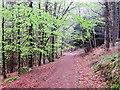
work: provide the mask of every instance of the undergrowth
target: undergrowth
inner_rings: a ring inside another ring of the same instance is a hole
[[[16,80],[18,77],[19,76],[13,76],[4,80],[4,83],[8,83],[8,82]]]
[[[120,64],[118,63],[120,59],[120,54],[111,54],[113,55],[108,55],[110,56],[106,57],[98,62],[94,67],[95,72],[99,72],[98,71],[100,72],[100,77],[101,75],[102,79],[103,77],[108,87],[110,87],[114,90],[118,89],[116,90],[120,89]]]
[[[19,71],[20,74],[28,72],[31,72],[32,70],[32,68],[26,67],[22,67],[24,68],[20,68]]]

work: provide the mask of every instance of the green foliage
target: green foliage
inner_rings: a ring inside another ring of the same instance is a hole
[[[97,65],[94,69],[95,69],[95,72],[100,71],[102,69],[101,65]]]
[[[111,55],[110,55],[102,60],[101,61],[99,64],[104,64],[111,61],[113,62],[117,59],[118,59],[119,54],[113,54]]]
[[[49,51],[51,51],[51,44],[52,44],[49,38],[51,38],[52,33],[53,34],[58,37],[57,41],[58,40],[62,38],[71,38],[71,36],[66,34],[65,35],[66,31],[63,32],[62,27],[64,27],[64,26],[69,24],[65,22],[66,17],[65,19],[66,16],[61,19],[54,17],[48,13],[46,13],[43,9],[39,9],[36,7],[32,8],[28,7],[29,3],[30,2],[23,2],[19,3],[16,3],[16,4],[12,6],[7,4],[5,8],[3,8],[2,16],[5,18],[5,24],[6,24],[10,27],[5,27],[5,37],[6,41],[4,41],[5,45],[5,51],[17,51],[18,47],[20,48],[21,54],[22,57],[26,57],[34,53],[35,52],[42,52],[43,54],[47,54],[46,50]],[[72,38],[74,39],[81,40],[84,42],[87,38],[90,38],[90,33],[92,29],[91,29],[94,25],[93,23],[88,20],[82,18],[75,15],[71,16],[74,17],[76,21],[77,22],[81,23],[81,27],[86,30],[86,34],[84,37],[76,32],[73,36]],[[62,45],[62,43],[57,43],[59,44],[55,44],[54,47],[59,49]],[[33,35],[29,35],[29,26],[31,26],[32,24],[32,33],[34,33]],[[17,34],[18,30],[20,30],[20,35]],[[20,45],[18,45],[18,41],[19,41],[20,41]],[[11,40],[11,41],[9,44],[8,41]],[[18,37],[20,37],[20,39],[18,40]],[[42,43],[43,45],[39,45]],[[30,41],[31,39],[32,41],[32,42]],[[71,46],[69,45],[68,45],[69,47]],[[9,58],[9,53],[8,56]],[[43,34],[44,32],[44,36]],[[47,40],[48,38],[48,42]],[[60,28],[62,29],[59,29]],[[43,43],[42,42],[43,40]]]
[[[8,82],[16,80],[18,77],[19,76],[13,76],[4,80],[4,83],[8,83]]]
[[[80,25],[80,31],[79,29],[77,33],[75,32],[74,36],[75,38],[74,37],[75,41],[76,41],[82,45],[79,46],[84,46],[84,42],[88,42],[88,41],[93,39],[93,36],[91,35],[96,34],[94,30],[94,26],[97,26],[97,24],[102,24],[103,26],[104,22],[104,18],[99,16],[101,14],[102,10],[102,5],[101,5],[98,3],[76,3],[76,5],[80,8],[81,8],[80,10],[86,11],[81,13],[79,14],[83,14],[78,16],[73,14],[72,15],[75,19],[76,23],[79,23]],[[82,34],[79,32],[84,32],[84,35],[80,35]]]
[[[82,27],[86,30],[90,30],[91,28],[92,27],[96,25],[96,24],[93,23],[88,20],[84,19],[83,17],[74,15],[73,17],[74,17],[76,21],[80,23]]]
[[[91,21],[87,19],[80,16],[75,15],[71,15],[75,18],[76,23],[78,23],[79,27],[78,26],[79,30],[75,30],[73,33],[72,39],[73,39],[75,43],[78,43],[80,47],[83,47],[85,43],[86,42],[90,40],[92,36],[92,34],[95,34],[95,32],[93,28],[95,25],[96,27],[96,24],[91,22]],[[80,24],[80,25],[79,26],[79,24]]]
[[[120,90],[120,83],[118,84],[112,84],[111,88],[113,89],[111,90]]]
[[[107,86],[109,86],[114,90],[118,90],[116,89],[120,88],[120,84],[119,86],[120,82],[120,76],[118,74],[119,70],[118,63],[118,59],[120,58],[120,54],[114,54],[110,55],[106,57],[102,60],[97,63],[94,67],[94,68],[96,72],[99,71],[100,71],[101,76],[106,80]]]
[[[15,5],[11,6],[7,4],[5,8],[3,8],[2,16],[3,16],[5,20],[5,24],[7,24],[7,26],[5,28],[5,37],[6,41],[2,41],[5,43],[5,47],[4,47],[6,52],[9,51],[17,51],[18,47],[20,48],[22,57],[25,57],[30,55],[37,51],[38,52],[43,52],[41,53],[46,54],[46,50],[43,49],[43,47],[49,49],[50,52],[51,48],[49,47],[50,41],[45,41],[49,38],[51,38],[51,34],[57,35],[59,37],[63,37],[65,38],[62,31],[58,30],[60,31],[56,30],[64,23],[65,23],[64,18],[62,19],[55,19],[57,18],[52,16],[48,13],[44,12],[44,10],[40,9],[36,8],[38,7],[32,8],[28,7],[29,3],[30,2],[23,2],[21,3],[16,3]],[[31,26],[32,24],[32,33],[35,33],[31,36],[30,34],[29,36],[29,26]],[[42,46],[39,44],[43,41],[42,45],[43,44],[47,43],[46,44],[45,46],[43,45]],[[18,30],[20,30],[20,35],[17,34]],[[18,36],[21,38],[18,41]],[[18,42],[19,41],[20,41],[20,45],[18,45]],[[30,41],[32,38],[32,42]],[[41,26],[41,27],[38,26],[42,25]],[[55,31],[52,30],[55,29]],[[43,34],[44,32],[44,36]],[[31,45],[32,43],[32,47]],[[66,37],[67,39],[67,36]],[[47,48],[48,47],[50,48]],[[9,55],[8,56],[9,58]]]
[[[115,62],[117,58],[118,59],[119,58],[119,54],[114,54],[110,55],[102,60],[101,59],[99,63],[96,63],[98,64],[94,66],[95,71],[100,71],[103,67],[102,68],[103,65],[108,63],[111,62]],[[115,68],[116,67],[112,68],[115,69]],[[113,63],[113,65],[114,65],[114,64]]]
[[[24,68],[20,68],[19,71],[20,74],[28,72],[31,72],[32,70],[32,68],[26,67],[22,67]]]

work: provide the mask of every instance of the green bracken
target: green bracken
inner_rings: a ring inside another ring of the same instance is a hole
[[[31,72],[32,70],[32,68],[26,67],[22,67],[24,68],[20,68],[19,71],[20,74],[28,72]]]
[[[8,82],[16,80],[18,77],[19,76],[13,76],[4,80],[4,83],[8,83]]]

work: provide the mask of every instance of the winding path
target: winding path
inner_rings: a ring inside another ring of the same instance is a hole
[[[32,72],[21,75],[21,76],[18,80],[14,81],[9,84],[4,85],[4,87],[17,88],[94,88],[95,86],[94,82],[95,78],[92,78],[93,74],[92,69],[89,67],[90,63],[88,61],[84,60],[83,59],[83,58],[79,56],[80,52],[80,50],[76,50],[78,51],[64,53],[64,56],[59,59],[55,62],[45,65],[44,65],[40,67],[34,68]]]

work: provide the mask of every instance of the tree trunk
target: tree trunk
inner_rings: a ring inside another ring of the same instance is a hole
[[[38,64],[40,67],[41,63],[42,57],[42,52],[39,53],[39,59]],[[42,45],[38,47],[41,48],[42,48],[43,41],[41,36],[39,39],[40,39],[40,45]],[[41,9],[41,2],[39,2],[39,9]],[[41,23],[39,26],[39,29],[41,29]],[[40,35],[42,35],[41,32]]]
[[[5,80],[6,76],[5,65],[5,58],[4,45],[4,40],[5,42],[4,37],[4,23],[5,21],[3,16],[2,21],[2,59],[3,63],[2,61],[3,65],[2,70],[3,77]],[[2,6],[4,9],[4,0],[2,0]]]
[[[118,8],[119,8],[118,12],[119,16],[118,14],[118,19],[119,29],[118,34],[119,32],[118,38],[120,38],[120,2],[118,2]]]
[[[29,55],[29,67],[33,67],[33,64],[32,55],[33,54]],[[32,38],[32,28],[33,26],[32,23],[30,27],[29,25],[29,34]],[[32,9],[33,5],[32,7],[33,3],[34,2],[30,2],[29,8],[30,6]],[[32,39],[30,39],[30,47],[32,47]]]
[[[108,1],[106,0],[105,5],[105,30],[106,28],[105,33],[105,45],[107,50],[109,50],[110,44],[109,31],[109,14]]]
[[[18,30],[18,76],[20,73],[19,69],[20,71],[20,64],[21,60],[19,59],[21,59],[21,55],[20,46],[20,30]]]
[[[117,37],[117,15],[116,6],[116,2],[113,2],[113,24],[112,37],[112,46],[115,46],[115,44]]]
[[[51,56],[52,62],[54,62],[54,58],[55,50],[54,43],[55,45],[55,36],[52,32],[52,35],[51,34],[52,38],[52,51]],[[53,16],[56,17],[56,15],[57,3],[55,1],[54,6],[54,12]],[[52,29],[52,31],[53,32],[57,29],[54,29],[56,28]],[[55,25],[55,24],[54,23],[54,25]]]
[[[21,61],[21,57],[20,44],[20,23],[19,21],[17,25],[19,25],[18,28],[19,28],[18,33],[18,77],[20,74],[20,69]],[[19,7],[18,10],[18,14],[17,18],[19,19]],[[19,4],[18,3],[18,5],[19,5]]]
[[[62,57],[63,53],[63,44],[64,38],[62,38],[61,49],[61,53],[60,51]]]
[[[54,61],[54,40],[55,42],[54,34],[52,34],[52,50],[51,57],[53,63]],[[54,31],[54,30],[53,29],[53,31]]]

